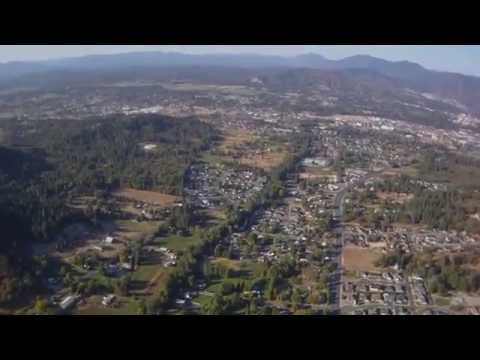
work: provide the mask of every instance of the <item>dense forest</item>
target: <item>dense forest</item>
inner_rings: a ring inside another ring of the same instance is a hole
[[[64,224],[82,215],[68,206],[73,197],[86,194],[94,194],[99,190],[108,191],[124,186],[140,189],[153,189],[173,194],[181,193],[184,172],[191,162],[215,140],[216,133],[213,128],[195,119],[177,119],[153,116],[117,117],[79,121],[48,120],[23,124],[3,123],[2,132],[9,134],[10,146],[0,146],[0,223],[3,235],[0,239],[0,261],[4,275],[28,258],[28,245],[35,240],[47,240]],[[144,144],[156,145],[150,151],[145,150]]]

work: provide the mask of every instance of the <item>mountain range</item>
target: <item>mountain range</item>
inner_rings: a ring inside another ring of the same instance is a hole
[[[453,73],[435,71],[427,69],[418,64],[406,61],[399,61],[393,62],[366,55],[361,55],[349,57],[339,60],[330,60],[318,54],[310,53],[294,57],[268,56],[251,54],[237,55],[226,54],[206,55],[192,55],[169,52],[139,52],[111,55],[98,55],[33,62],[15,62],[0,64],[0,82],[13,86],[19,77],[24,78],[34,74],[37,80],[40,74],[56,73],[57,78],[62,71],[77,72],[88,71],[103,72],[121,71],[128,68],[156,68],[197,66],[208,67],[231,67],[249,69],[265,69],[270,68],[286,69],[301,69],[338,71],[351,70],[365,70],[398,82],[403,87],[412,89],[418,92],[431,94],[456,101],[466,106],[470,112],[476,115],[480,114],[480,78],[476,77]]]

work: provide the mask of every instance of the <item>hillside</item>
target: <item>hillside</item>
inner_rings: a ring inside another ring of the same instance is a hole
[[[417,64],[405,61],[392,62],[365,55],[354,56],[335,61],[316,54],[307,54],[294,57],[219,54],[215,55],[190,55],[178,53],[150,52],[110,55],[99,55],[39,62],[21,63],[23,62],[0,64],[0,87],[6,89],[15,86],[44,86],[50,84],[62,85],[73,81],[79,83],[92,83],[119,77],[130,78],[138,78],[148,74],[155,74],[154,78],[166,79],[176,77],[167,75],[166,68],[175,68],[174,72],[185,72],[185,68],[201,67],[215,79],[238,81],[238,74],[241,68],[243,72],[242,77],[252,74],[254,69],[258,70],[286,68],[308,68],[338,71],[356,69],[367,70],[402,82],[402,85],[421,93],[425,92],[456,101],[467,106],[472,114],[480,114],[480,104],[477,100],[480,96],[480,78],[458,74],[441,72],[428,70]],[[236,68],[234,79],[229,73],[229,68]]]

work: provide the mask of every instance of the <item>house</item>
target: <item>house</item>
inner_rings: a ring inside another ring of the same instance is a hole
[[[102,303],[104,306],[108,306],[112,304],[116,297],[114,294],[113,294],[103,297]]]
[[[107,236],[105,239],[105,243],[108,244],[113,244],[115,240],[113,236]]]
[[[108,264],[105,268],[105,273],[109,276],[117,276],[117,275],[119,271],[119,266],[118,266],[114,264]]]
[[[157,145],[155,144],[146,144],[148,145],[144,145],[144,147],[143,147],[145,151],[151,151],[157,148]]]
[[[166,263],[165,261],[164,267],[172,267],[176,266],[176,262],[174,261],[167,261]]]
[[[79,297],[74,295],[70,295],[66,297],[60,302],[60,308],[63,310],[67,310],[73,306],[74,306],[77,301]]]
[[[124,262],[126,263],[123,263],[120,265],[122,269],[129,271],[132,271],[133,270],[132,265],[132,264],[128,262]]]

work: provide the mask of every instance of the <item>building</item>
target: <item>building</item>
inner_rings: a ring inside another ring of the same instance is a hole
[[[114,294],[113,294],[103,297],[102,303],[104,306],[108,306],[112,304],[116,297]]]
[[[74,306],[77,300],[78,300],[78,296],[72,295],[70,295],[66,297],[60,302],[60,308],[63,310],[67,310],[73,306]]]

